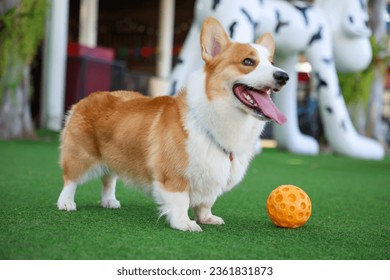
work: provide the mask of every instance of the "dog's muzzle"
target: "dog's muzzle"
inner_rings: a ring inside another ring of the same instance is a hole
[[[283,71],[276,71],[273,73],[273,77],[278,85],[280,86],[284,86],[289,79],[289,77],[287,73]]]

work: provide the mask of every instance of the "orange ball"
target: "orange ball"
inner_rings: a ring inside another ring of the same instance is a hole
[[[310,199],[306,193],[301,189],[293,185],[282,185],[272,191],[268,197],[266,206],[267,212],[272,222],[276,225],[280,227],[291,228],[295,228],[299,227],[303,225],[307,222],[311,215],[312,206]]]

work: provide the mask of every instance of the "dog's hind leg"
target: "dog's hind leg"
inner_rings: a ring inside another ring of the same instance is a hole
[[[202,231],[201,227],[194,221],[189,219],[188,213],[190,202],[189,194],[187,191],[179,192],[167,191],[164,187],[162,183],[158,182],[154,182],[153,187],[153,196],[160,207],[160,217],[166,215],[169,223],[171,227],[179,230],[186,231],[198,232]]]
[[[103,185],[102,190],[102,194],[101,205],[105,208],[119,208],[121,207],[120,203],[116,198],[115,194],[117,177],[114,175],[107,175],[103,177],[102,178]]]
[[[57,201],[57,206],[59,210],[74,211],[76,210],[75,196],[77,185],[94,178],[98,177],[102,175],[103,170],[99,165],[97,160],[93,158],[88,156],[85,152],[76,145],[67,144],[62,146],[61,161],[61,165],[63,169],[63,177],[64,185],[60,195]],[[71,152],[68,151],[71,149]]]
[[[76,204],[74,200],[75,194],[77,188],[77,184],[72,181],[69,180],[65,181],[64,186],[60,195],[57,202],[57,206],[59,210],[74,211],[76,211]]]

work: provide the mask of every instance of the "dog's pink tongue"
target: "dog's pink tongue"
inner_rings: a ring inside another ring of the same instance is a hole
[[[260,107],[263,114],[277,122],[280,125],[284,124],[287,120],[287,119],[282,112],[281,113],[272,100],[269,94],[263,93],[257,93],[257,92],[252,94],[252,96]]]

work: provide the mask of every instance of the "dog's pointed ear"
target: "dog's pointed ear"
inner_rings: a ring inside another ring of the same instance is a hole
[[[201,41],[202,57],[205,62],[212,60],[216,56],[230,43],[230,39],[221,25],[215,18],[211,17],[207,17],[204,21],[202,26],[201,37],[200,39]]]
[[[258,44],[266,48],[270,53],[270,57],[273,58],[275,49],[275,43],[272,35],[270,35],[272,34],[268,32],[266,33],[265,33],[256,40],[256,44]]]

